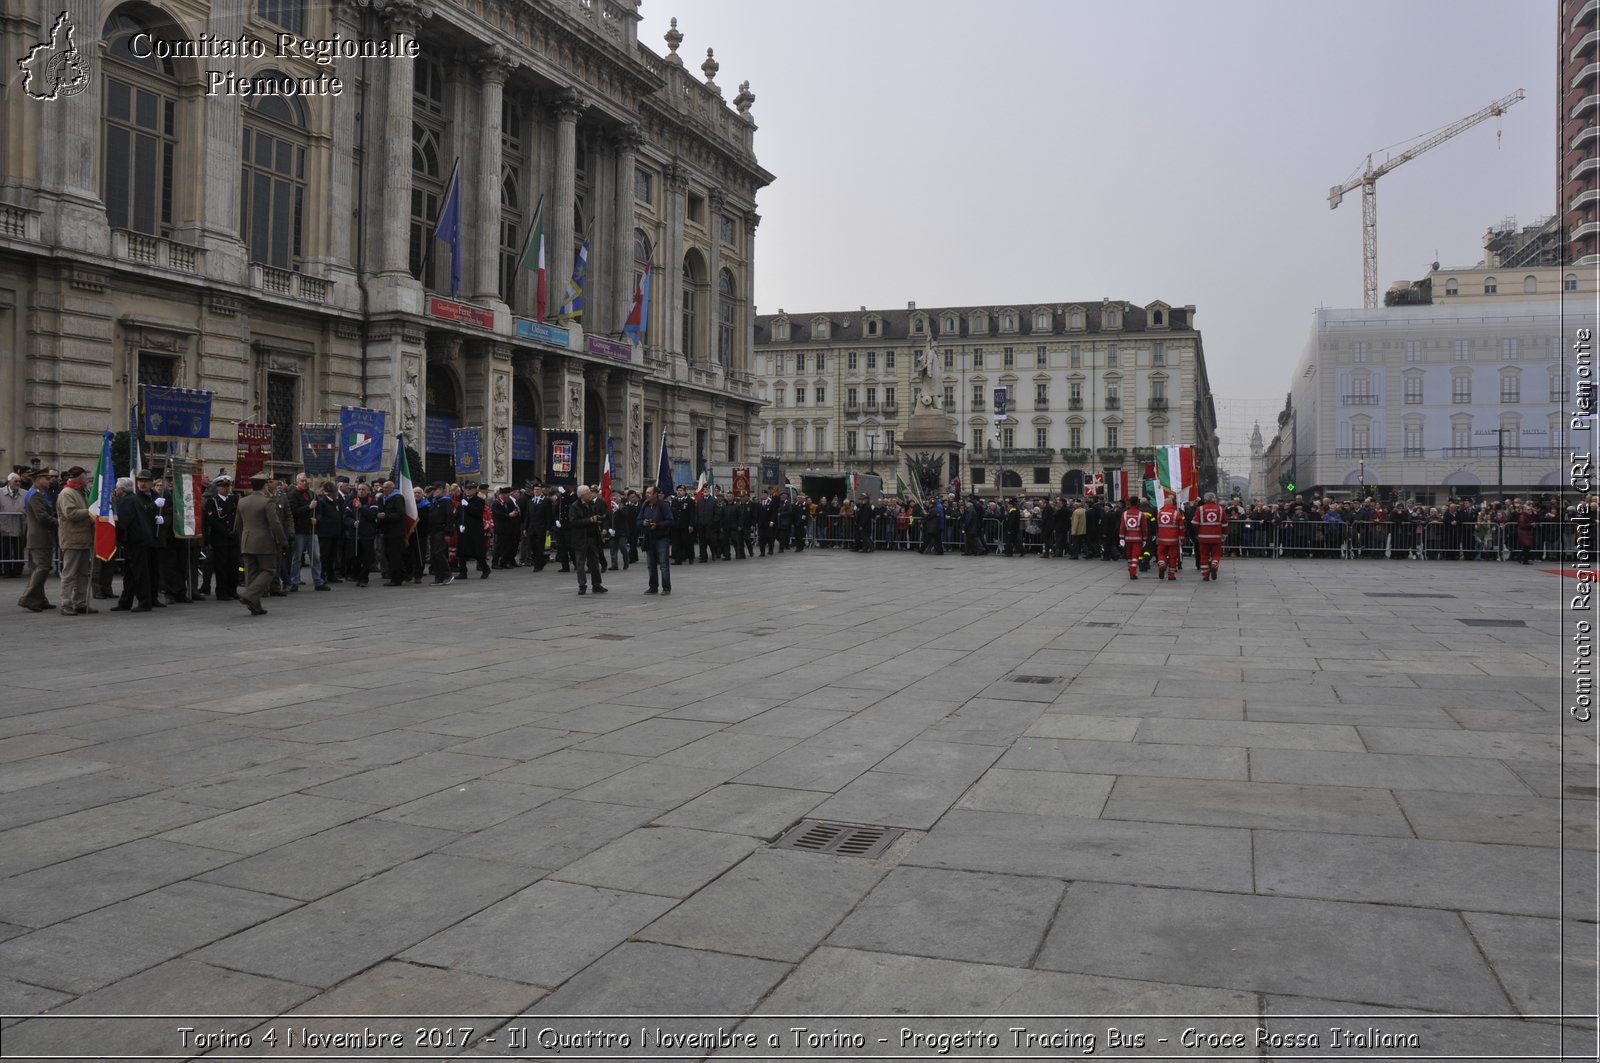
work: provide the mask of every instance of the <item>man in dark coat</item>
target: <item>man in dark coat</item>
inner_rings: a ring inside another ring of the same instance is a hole
[[[117,502],[117,535],[123,562],[123,582],[121,594],[115,610],[149,612],[155,603],[155,586],[151,580],[149,554],[156,537],[155,513],[147,494],[149,483],[147,476],[140,475],[132,482],[124,482],[125,490]]]
[[[587,594],[587,583],[592,582],[596,594],[607,593],[608,589],[602,585],[601,576],[602,569],[601,560],[602,533],[608,523],[609,515],[603,502],[593,494],[587,485],[579,485],[576,497],[562,520],[578,581],[579,595]]]
[[[702,486],[701,496],[694,500],[694,521],[699,562],[706,563],[720,556],[721,502],[714,489],[706,489]]]
[[[393,481],[386,481],[383,485],[384,494],[375,515],[383,539],[385,556],[389,569],[389,579],[385,586],[402,586],[411,574],[410,562],[411,553],[407,539],[405,500]]]
[[[493,568],[505,569],[517,567],[517,552],[522,539],[522,505],[509,486],[502,486],[497,491],[490,507],[495,529]]]
[[[214,482],[213,490],[206,498],[202,528],[208,553],[212,559],[215,595],[217,601],[234,600],[237,596],[240,560],[237,526],[237,496],[233,494],[231,477],[219,476]]]
[[[480,579],[488,579],[491,571],[486,555],[485,528],[484,519],[488,506],[479,493],[477,482],[468,482],[463,485],[463,496],[457,509],[456,519],[457,529],[457,565],[459,578],[465,579],[467,575],[467,560],[476,559]]]
[[[435,481],[430,487],[432,494],[428,510],[428,540],[430,569],[435,585],[449,584],[455,580],[449,564],[449,535],[454,529],[455,505],[444,482]]]
[[[320,589],[328,584],[342,582],[340,559],[345,527],[345,512],[348,506],[332,481],[325,481],[313,503],[313,525],[318,541],[323,580]]]

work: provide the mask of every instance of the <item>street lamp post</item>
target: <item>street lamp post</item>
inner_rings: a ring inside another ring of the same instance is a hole
[[[875,446],[877,437],[876,433],[868,432],[869,448],[869,474],[875,475]]]

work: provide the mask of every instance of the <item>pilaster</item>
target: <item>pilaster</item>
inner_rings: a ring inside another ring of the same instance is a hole
[[[584,109],[584,100],[574,89],[563,89],[552,102],[557,119],[554,192],[554,206],[547,229],[552,235],[548,282],[548,306],[553,311],[558,310],[572,274],[576,244],[574,225],[576,197],[576,121]]]

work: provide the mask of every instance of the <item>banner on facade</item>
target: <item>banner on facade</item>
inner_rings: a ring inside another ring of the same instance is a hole
[[[381,473],[382,469],[386,415],[384,411],[366,408],[341,406],[337,450],[335,462],[337,471],[350,474],[373,475]]]
[[[576,431],[549,431],[547,435],[547,453],[545,482],[550,485],[575,487],[577,483],[576,459],[579,436]]]
[[[760,465],[760,482],[763,488],[780,485],[781,481],[781,471],[778,463],[774,460],[763,460]]]
[[[750,494],[750,469],[746,466],[737,466],[732,469],[731,476],[731,485],[732,493],[736,496]]]
[[[235,479],[240,486],[248,486],[251,477],[265,470],[272,457],[272,425],[264,423],[242,423],[238,423],[235,466]]]
[[[458,477],[482,475],[480,443],[481,430],[475,427],[452,429],[452,438],[455,472]]]
[[[585,349],[588,353],[625,361],[631,361],[633,357],[633,348],[630,344],[622,343],[601,336],[585,336]]]
[[[532,340],[563,348],[570,347],[571,331],[568,329],[524,318],[514,318],[514,325],[516,333],[519,338]]]
[[[427,415],[425,419],[424,453],[430,455],[453,455],[453,446],[452,433],[459,425],[458,419],[452,416],[442,415]]]
[[[535,461],[537,457],[537,429],[532,426],[520,425],[513,425],[511,431],[511,458],[513,462],[528,461]]]
[[[210,435],[212,392],[201,390],[142,385],[142,433],[146,441],[172,441],[208,439]]]
[[[301,423],[300,428],[303,473],[313,478],[334,476],[335,467],[335,447],[340,425],[317,423]]]

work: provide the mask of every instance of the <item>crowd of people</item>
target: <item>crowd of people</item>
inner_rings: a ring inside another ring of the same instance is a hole
[[[200,500],[202,535],[189,539],[177,533],[171,484],[147,472],[118,480],[113,499],[118,549],[114,563],[97,559],[86,469],[13,471],[0,495],[0,576],[28,579],[18,606],[37,612],[58,607],[46,596],[47,577],[59,570],[62,615],[94,614],[93,600],[115,600],[112,611],[146,612],[209,598],[240,601],[255,615],[266,613],[261,599],[346,584],[365,589],[376,575],[384,586],[441,585],[518,567],[541,571],[552,563],[576,577],[579,595],[609,593],[603,574],[647,562],[649,594],[672,594],[671,567],[766,556],[812,548],[1054,558],[1127,560],[1131,578],[1146,570],[1174,579],[1186,556],[1198,559],[1203,579],[1214,579],[1221,556],[1368,557],[1438,560],[1547,560],[1569,549],[1577,522],[1598,512],[1594,495],[1563,507],[1559,499],[1451,500],[1441,507],[1300,497],[1280,502],[1204,499],[1158,509],[1143,501],[1111,502],[1096,498],[823,497],[771,488],[753,498],[711,486],[702,491],[619,490],[603,501],[599,488],[431,482],[404,498],[394,482],[257,475],[247,487],[224,475],[210,479]]]

